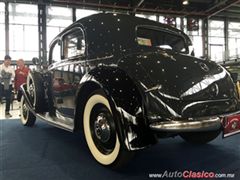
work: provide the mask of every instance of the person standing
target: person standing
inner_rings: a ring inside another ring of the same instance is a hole
[[[26,83],[28,74],[30,70],[29,69],[25,64],[23,59],[19,59],[17,62],[17,69],[15,71],[15,77],[14,84],[15,92],[17,92],[17,100],[20,101],[22,96],[22,91],[21,93],[20,86],[25,83]]]
[[[4,58],[4,60],[3,64],[0,65],[0,77],[1,81],[0,85],[3,92],[3,97],[4,95],[6,100],[5,115],[7,117],[12,117],[12,116],[9,112],[10,108],[10,104],[12,91],[12,83],[14,79],[15,75],[15,73],[14,69],[10,66],[11,64],[11,57],[8,55],[7,54]]]

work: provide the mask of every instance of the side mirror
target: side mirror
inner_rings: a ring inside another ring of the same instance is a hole
[[[238,79],[238,73],[230,73],[232,79],[234,83],[237,83]]]

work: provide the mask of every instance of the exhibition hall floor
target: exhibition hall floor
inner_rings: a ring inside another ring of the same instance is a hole
[[[19,108],[20,102],[19,102],[15,100],[14,100],[10,107],[10,111],[9,111],[12,116],[11,118],[6,118],[5,115],[5,103],[0,103],[0,120],[11,119],[15,119],[20,118],[19,114],[20,114]]]
[[[122,169],[117,171],[106,168],[98,164],[91,156],[85,143],[82,133],[74,134],[53,127],[41,121],[37,120],[36,125],[31,128],[22,126],[19,120],[19,112],[17,109],[18,104],[16,103],[12,112],[15,116],[10,119],[4,119],[4,110],[1,111],[0,130],[0,180],[83,180],[87,179],[106,180],[125,180],[129,179],[133,180],[150,179],[167,179],[165,178],[150,178],[150,176],[168,173],[174,173],[193,172],[212,172],[216,174],[229,174],[235,177],[227,179],[240,179],[240,134],[224,139],[220,136],[212,142],[203,146],[194,146],[184,142],[180,137],[159,140],[158,144],[147,149],[138,152],[135,157],[131,160],[129,164]]]

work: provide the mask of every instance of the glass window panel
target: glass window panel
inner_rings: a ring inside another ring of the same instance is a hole
[[[32,60],[33,57],[38,57],[39,53],[38,55],[38,51],[34,52],[26,51],[10,51],[10,56],[11,56],[13,60],[18,60],[16,59],[23,58],[25,60]]]
[[[59,7],[48,6],[47,9],[47,47],[47,58],[48,56],[48,52],[49,46],[52,40],[64,29],[71,24],[72,24],[72,10],[71,8]]]
[[[212,44],[224,44],[224,38],[222,37],[209,37],[209,43]]]
[[[9,5],[9,22],[13,24],[32,24],[37,25],[38,23],[38,9],[36,5],[21,4],[11,3]]]
[[[223,21],[211,20],[209,22],[209,40],[210,56],[211,60],[213,60],[217,62],[221,62],[224,61],[225,57],[225,49],[224,32],[224,23]]]
[[[230,22],[229,25],[229,29],[240,29],[240,23],[238,22]]]
[[[1,2],[0,3],[0,60],[3,60],[5,55],[5,4]]]
[[[57,62],[61,60],[61,46],[57,43],[56,43],[53,49],[52,54],[52,60],[55,62]]]
[[[25,37],[24,43],[24,47],[26,50],[33,51],[38,51],[38,45],[39,47],[38,40],[38,27],[36,26],[25,26],[24,30],[25,36],[29,36],[26,38]]]
[[[38,47],[39,43],[38,36],[38,9],[37,5],[24,4],[10,3],[9,6],[9,43],[10,53],[11,57],[15,60],[21,58],[25,59],[26,60],[30,60],[34,57],[38,57]]]
[[[5,19],[5,7],[4,3],[0,3],[0,23],[4,23]]]
[[[237,42],[237,38],[229,38],[229,57],[230,59],[236,57],[238,52],[236,51],[238,51]]]
[[[181,20],[178,16],[176,19],[176,27],[177,29],[181,29]]]
[[[71,8],[60,7],[48,6],[47,9],[47,14],[50,15],[54,15],[61,16],[63,15],[67,17],[71,17],[72,15],[72,13]]]
[[[159,21],[160,23],[164,23],[164,16],[159,16]]]
[[[215,21],[213,20],[209,22],[209,36],[217,36],[224,37],[224,22],[222,21]]]
[[[0,46],[0,51],[4,51],[5,49],[5,25],[4,24],[0,24],[0,41],[1,39]]]
[[[229,37],[240,37],[240,29],[229,29],[228,33],[229,31]]]
[[[240,38],[238,38],[237,41],[237,57],[240,58]]]
[[[240,23],[234,22],[230,22],[229,25],[229,32],[228,30],[229,34],[229,37],[240,37]]]
[[[65,36],[63,40],[64,52],[64,58],[74,57],[82,55],[85,53],[85,41],[84,36],[82,31],[78,30],[76,30]]]
[[[72,9],[70,8],[58,7],[54,7],[50,6],[52,7],[47,7],[47,26],[53,26],[62,27],[66,27],[72,23]]]
[[[193,46],[195,54],[196,57],[200,57],[203,56],[203,46],[202,37],[200,36],[193,36],[192,38]]]
[[[0,60],[3,60],[5,55],[5,51],[1,51],[0,49]]]
[[[84,17],[99,13],[101,11],[88,10],[80,9],[76,9],[76,18],[79,19],[84,18]]]
[[[229,47],[229,59],[234,59],[238,57],[240,57],[240,23],[238,22],[229,22],[229,31],[228,29],[229,37],[229,41],[228,39]]]
[[[49,48],[49,46],[53,39],[58,35],[61,30],[59,27],[48,27],[47,30],[47,51]]]
[[[24,35],[23,26],[24,25],[11,25],[9,26],[10,32],[9,30],[10,38],[9,36],[10,44],[10,50],[23,50]]]
[[[36,14],[37,11],[38,13],[37,9],[38,9],[36,5],[25,4],[11,3],[9,7],[9,11],[12,12],[14,11],[18,13],[27,13],[25,12],[32,14]]]
[[[71,23],[72,25],[72,19],[66,19],[55,16],[52,16],[48,18],[47,21],[48,22],[47,25],[49,26],[62,27],[66,27],[70,25]]]
[[[225,56],[224,52],[224,48],[225,49],[223,45],[216,45],[212,44],[214,45],[210,45],[210,54],[211,60],[215,61],[216,62],[223,62]]]

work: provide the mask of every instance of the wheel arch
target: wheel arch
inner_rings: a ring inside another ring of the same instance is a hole
[[[83,81],[81,81],[79,90],[77,94],[76,102],[75,125],[75,131],[82,129],[82,123],[83,119],[78,118],[83,116],[84,106],[88,98],[94,90],[99,89],[103,90],[109,102],[113,112],[115,121],[116,122],[120,140],[125,146],[128,150],[134,150],[144,148],[152,144],[156,143],[156,139],[150,131],[146,120],[143,115],[144,111],[142,97],[136,85],[132,79],[122,70],[116,67],[103,67],[94,69],[87,74]]]

